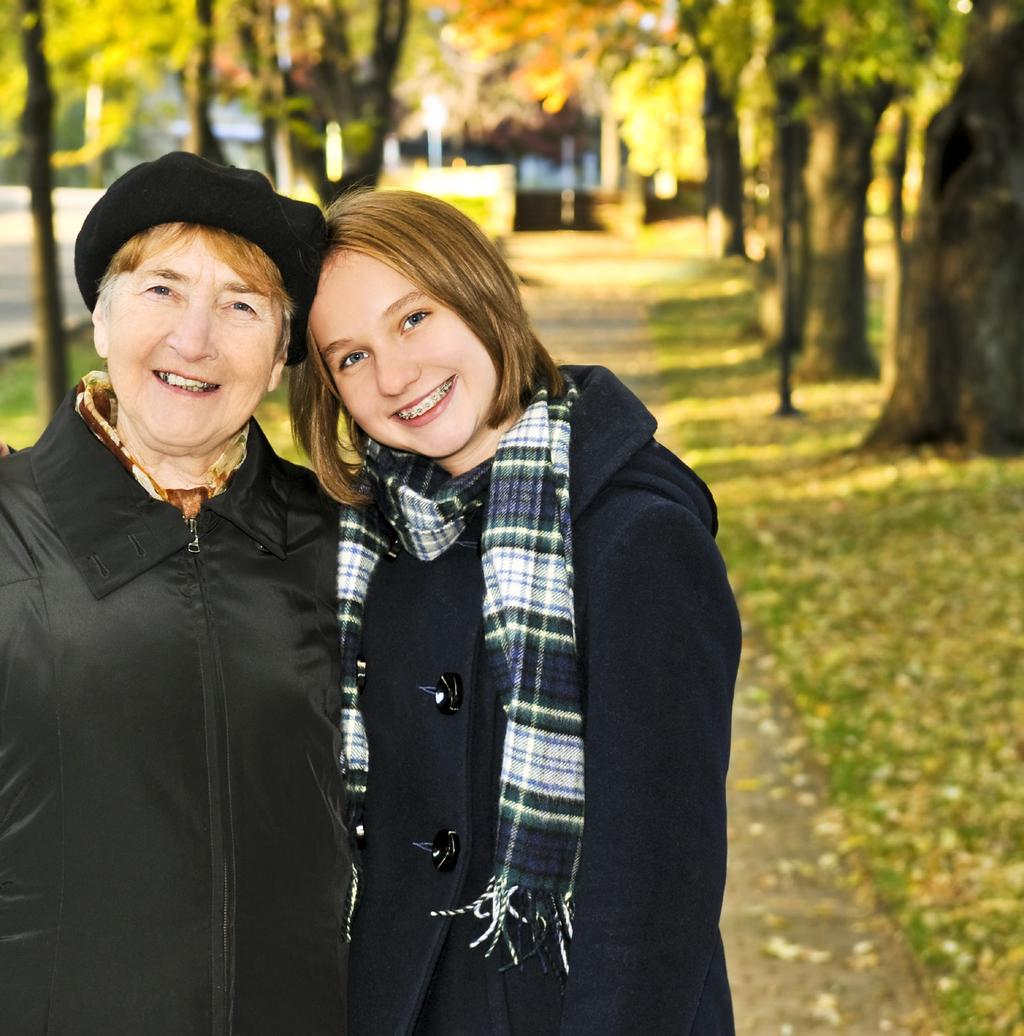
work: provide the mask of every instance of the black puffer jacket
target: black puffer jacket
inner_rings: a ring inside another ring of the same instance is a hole
[[[349,864],[342,822],[342,782],[337,768],[339,697],[333,586],[336,520],[308,473],[276,458],[257,426],[251,424],[247,459],[226,491],[204,505],[198,520],[199,551],[189,552],[190,532],[178,511],[148,495],[93,436],[67,400],[37,446],[0,463],[0,1031],[4,1036],[243,1033],[342,1034],[346,1029],[340,928]]]

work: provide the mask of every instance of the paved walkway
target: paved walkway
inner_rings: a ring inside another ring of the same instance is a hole
[[[759,668],[768,657],[747,643],[734,712],[733,755],[730,778],[730,869],[723,924],[739,1036],[800,1036],[823,1033],[931,1036],[935,1031],[928,1022],[908,955],[887,919],[878,913],[865,889],[846,868],[837,849],[841,834],[839,819],[824,801],[821,776],[811,761],[794,716],[784,703],[759,689]],[[600,363],[612,368],[653,407],[666,400],[658,381],[656,355],[646,331],[644,289],[650,283],[686,275],[686,263],[669,255],[636,258],[628,243],[598,234],[516,235],[507,244],[508,255],[525,281],[524,293],[540,336],[560,361]]]

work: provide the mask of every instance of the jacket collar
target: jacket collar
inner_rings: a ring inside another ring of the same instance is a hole
[[[94,596],[99,600],[184,548],[192,537],[181,513],[169,504],[150,497],[75,413],[73,393],[69,394],[30,454],[34,477],[55,529]],[[285,557],[287,538],[287,486],[274,455],[254,420],[250,425],[247,457],[225,492],[207,501],[202,510],[214,511],[280,558]]]
[[[606,368],[598,366],[565,366],[565,370],[580,389],[580,395],[571,412],[572,436],[570,444],[570,481],[573,518],[582,514],[612,476],[653,437],[658,423],[641,401]]]

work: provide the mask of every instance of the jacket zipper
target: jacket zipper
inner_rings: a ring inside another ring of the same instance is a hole
[[[192,567],[202,603],[204,648],[202,652],[202,686],[204,709],[204,723],[208,760],[208,786],[211,814],[211,846],[213,874],[220,872],[220,904],[214,904],[214,922],[221,926],[219,946],[212,948],[212,974],[214,983],[213,1032],[217,1034],[231,1032],[231,854],[233,850],[229,833],[230,794],[228,789],[225,703],[213,633],[207,588],[200,557],[198,517],[186,520],[192,537],[186,549],[193,556]]]

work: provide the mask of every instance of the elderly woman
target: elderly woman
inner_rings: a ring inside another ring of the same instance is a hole
[[[340,702],[333,582],[336,518],[309,473],[277,459],[251,415],[264,395],[305,352],[306,315],[316,285],[324,224],[317,208],[276,195],[260,174],[215,166],[180,153],[137,167],[116,182],[91,212],[76,243],[76,274],[94,319],[96,348],[108,370],[84,376],[36,444],[0,466],[0,1034],[344,1033],[343,912],[349,869],[338,767]]]

